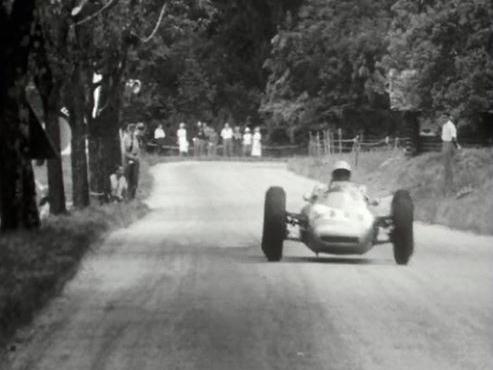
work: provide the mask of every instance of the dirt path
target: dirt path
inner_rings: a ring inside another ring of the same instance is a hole
[[[144,219],[127,229],[112,234],[98,252],[87,257],[78,276],[22,336],[23,341],[1,369],[229,369],[490,369],[493,361],[493,239],[429,226],[417,225],[417,254],[409,267],[394,265],[390,248],[382,245],[361,258],[322,257],[317,260],[304,246],[286,242],[285,259],[280,263],[266,263],[259,249],[264,191],[269,185],[278,184],[287,187],[289,209],[300,208],[302,194],[311,188],[314,182],[291,174],[278,164],[190,163],[155,166],[156,186],[149,202],[154,210]]]

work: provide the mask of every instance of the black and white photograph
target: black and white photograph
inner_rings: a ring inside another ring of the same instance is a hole
[[[493,0],[0,0],[0,370],[493,370]]]

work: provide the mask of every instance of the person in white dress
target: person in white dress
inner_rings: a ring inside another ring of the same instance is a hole
[[[180,156],[185,155],[187,155],[189,146],[189,143],[187,139],[187,132],[185,127],[185,123],[181,122],[183,123],[180,123],[179,128],[177,132],[179,151]]]
[[[154,133],[154,140],[158,147],[158,153],[161,153],[163,150],[163,148],[162,148],[165,142],[166,135],[164,130],[162,126],[162,124],[159,124],[155,130]]]
[[[261,139],[262,139],[261,133],[259,127],[256,127],[254,131],[253,137],[252,140],[252,150],[251,155],[254,157],[261,157],[262,155]]]

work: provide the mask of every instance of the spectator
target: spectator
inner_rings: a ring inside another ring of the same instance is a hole
[[[233,131],[230,126],[229,123],[226,122],[221,132],[221,137],[223,141],[223,155],[226,156],[230,157],[232,156],[232,152],[233,146],[232,148]]]
[[[242,138],[241,129],[239,126],[235,126],[233,133],[233,152],[235,156],[240,156],[242,151],[241,149],[242,147]]]
[[[158,125],[154,132],[154,140],[155,142],[158,146],[158,152],[162,154],[164,142],[166,135],[164,130],[162,126],[162,124],[158,124]]]
[[[120,202],[124,200],[127,196],[128,186],[127,182],[125,178],[123,168],[122,166],[117,166],[115,173],[110,175],[111,191],[111,200]]]
[[[197,136],[198,144],[198,155],[201,156],[205,155],[206,150],[205,152],[207,140],[206,130],[207,132],[207,126],[205,122],[201,122],[200,128],[199,128]]]
[[[252,136],[251,131],[249,127],[246,127],[243,136],[243,143],[242,141],[243,147],[243,155],[245,156],[249,156],[251,155],[252,147]]]
[[[138,124],[137,122],[135,134],[137,139],[139,142],[140,148],[144,149],[145,148],[144,141],[146,130],[145,124],[143,122],[139,122]]]
[[[441,131],[442,147],[442,151],[444,159],[444,190],[447,191],[449,190],[453,183],[453,179],[452,162],[455,150],[461,148],[458,142],[457,137],[457,130],[455,124],[454,124],[450,115],[446,115],[443,120],[442,130]]]
[[[179,149],[179,154],[180,156],[184,156],[188,154],[189,144],[188,140],[187,139],[187,133],[185,123],[184,124],[183,122],[179,124],[179,128],[177,132],[178,143]]]
[[[219,139],[218,135],[216,131],[213,127],[209,127],[208,132],[208,154],[209,156],[213,156],[217,155],[217,151],[218,139]]]
[[[260,129],[261,128],[257,127],[254,130],[254,132],[252,140],[252,148],[251,155],[254,157],[261,157],[262,155],[261,141],[262,137],[261,134]]]
[[[198,156],[200,151],[200,142],[199,135],[202,128],[202,123],[199,121],[198,121],[193,132],[193,136],[192,140],[193,144],[193,155]]]
[[[129,124],[127,128],[127,132],[123,139],[124,143],[124,153],[125,175],[127,181],[128,187],[128,199],[135,199],[139,178],[139,162],[140,150],[139,141],[137,136],[135,124]]]

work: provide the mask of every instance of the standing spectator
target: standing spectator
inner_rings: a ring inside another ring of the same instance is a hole
[[[135,124],[128,124],[127,132],[123,139],[124,143],[124,153],[125,175],[127,181],[128,187],[128,195],[129,199],[135,199],[139,178],[139,162],[140,150],[139,141],[137,136]]]
[[[201,124],[198,131],[197,136],[198,145],[197,146],[198,150],[197,155],[201,156],[205,155],[206,151],[205,150],[207,141],[207,137],[206,133],[207,129],[207,126],[205,122],[201,122]]]
[[[126,198],[128,189],[128,185],[124,175],[123,167],[119,165],[116,169],[115,173],[110,175],[111,191],[111,199],[118,202],[122,201]]]
[[[221,137],[223,141],[223,155],[226,156],[231,157],[232,155],[232,147],[233,131],[230,126],[229,123],[226,122],[221,132]]]
[[[241,128],[239,126],[235,126],[233,134],[233,150],[234,156],[241,156],[242,140]]]
[[[162,126],[162,124],[158,124],[158,125],[154,132],[154,140],[155,142],[158,146],[158,152],[162,154],[164,142],[166,135],[164,130]]]
[[[180,156],[184,156],[188,155],[189,143],[187,139],[187,132],[185,126],[185,122],[184,124],[183,122],[179,124],[179,128],[177,132],[177,136],[179,149],[179,154]]]
[[[138,124],[137,122],[136,128],[135,135],[139,143],[140,148],[144,149],[145,147],[144,139],[146,131],[146,127],[144,123],[143,122],[139,122]]]
[[[193,141],[193,155],[195,156],[199,156],[200,148],[200,142],[199,135],[202,128],[202,123],[199,121],[197,121],[197,123],[194,129],[193,134],[192,143]]]
[[[261,157],[262,155],[261,141],[262,137],[261,134],[260,129],[261,128],[257,127],[254,130],[254,132],[252,140],[252,148],[251,155],[254,157]]]
[[[249,156],[251,155],[252,147],[252,135],[251,131],[249,127],[246,127],[243,136],[243,143],[242,141],[243,147],[243,155],[245,156]]]
[[[458,142],[457,137],[457,130],[455,124],[454,124],[450,115],[446,115],[444,118],[441,132],[442,146],[442,151],[444,158],[444,187],[445,193],[451,187],[453,183],[453,179],[452,162],[454,154],[456,148],[459,149],[461,148]]]
[[[217,155],[217,151],[218,139],[219,139],[218,135],[216,131],[213,127],[209,127],[208,134],[208,155],[211,156],[215,156]]]

